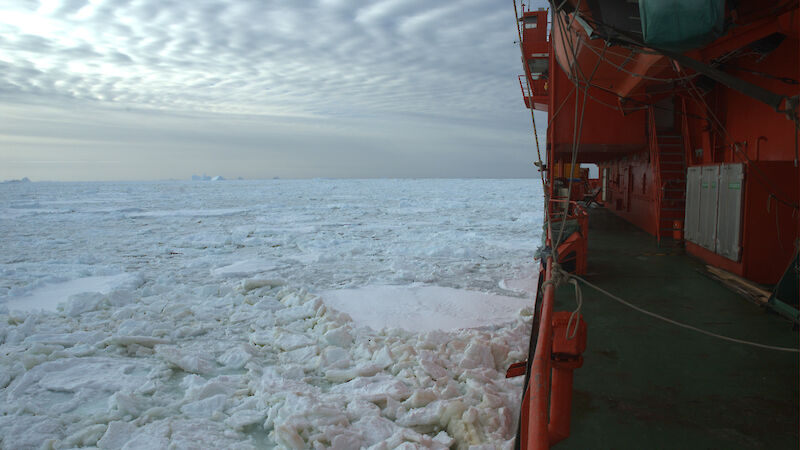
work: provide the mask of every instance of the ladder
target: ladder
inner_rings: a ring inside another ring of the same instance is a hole
[[[683,138],[681,134],[658,134],[655,139],[657,147],[657,170],[659,174],[660,185],[660,194],[658,217],[658,233],[659,245],[662,235],[672,236],[672,231],[679,229],[674,224],[676,220],[683,221],[685,216],[686,190],[686,165]]]

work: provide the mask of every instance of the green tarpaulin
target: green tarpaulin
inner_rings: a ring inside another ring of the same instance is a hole
[[[722,35],[724,30],[725,0],[639,0],[639,6],[644,43],[653,47],[675,51],[683,51],[700,47],[714,40]]]

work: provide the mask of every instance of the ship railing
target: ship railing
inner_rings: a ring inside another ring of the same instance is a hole
[[[588,212],[580,202],[574,201],[568,201],[564,198],[552,198],[550,206],[550,222],[553,235],[553,247],[556,251],[558,263],[569,271],[581,275],[586,273],[588,246]]]
[[[518,78],[521,90],[525,104],[527,108],[531,108],[532,106],[531,102],[531,98],[526,90],[528,86],[527,80],[525,75],[519,75]]]
[[[541,103],[546,103],[547,89],[547,80],[542,78],[533,80],[532,84],[528,79],[526,75],[519,75],[518,78],[522,94],[525,101],[526,107],[531,108],[535,105],[533,105],[534,98],[537,98]]]
[[[540,450],[547,449],[569,436],[572,397],[573,371],[582,365],[582,353],[586,346],[586,324],[580,316],[572,323],[571,313],[566,311],[553,311],[556,285],[554,280],[557,270],[551,253],[541,262],[539,292],[534,319],[531,343],[532,350],[529,355],[527,376],[520,417],[519,448]],[[546,240],[548,246],[552,247],[557,236],[553,236],[560,228],[559,221],[572,220],[579,222],[584,238],[588,229],[588,212],[578,202],[555,198],[551,200],[551,220]]]
[[[566,199],[567,198],[555,197],[550,199],[550,219],[551,223],[559,222],[562,220],[573,220],[578,221],[581,225],[581,231],[588,232],[588,213],[585,208],[580,202]]]
[[[532,334],[535,338],[535,349],[529,361],[529,371],[521,408],[519,441],[522,448],[545,449],[550,448],[549,428],[549,420],[550,410],[549,406],[552,347],[552,321],[555,287],[553,283],[553,257],[549,255],[543,263],[541,269],[544,273],[539,310],[539,321],[534,320],[534,326],[538,325],[538,333],[535,329]]]

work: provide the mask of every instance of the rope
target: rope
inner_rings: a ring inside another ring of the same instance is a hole
[[[636,311],[679,327],[687,329],[712,337],[725,341],[766,349],[785,352],[800,353],[800,349],[794,348],[767,345],[745,340],[730,337],[707,331],[691,325],[685,324],[641,308],[623,299],[576,275],[568,275],[571,279],[578,280],[601,293],[618,302]]]
[[[769,193],[767,200],[766,209],[767,213],[771,213],[771,207],[772,199],[775,199],[775,216],[776,236],[780,247],[782,251],[785,251],[785,248],[782,242],[778,207],[780,203],[774,193]]]
[[[580,319],[583,300],[582,299],[582,292],[578,283],[575,278],[570,278],[569,283],[574,285],[575,289],[575,293],[577,305],[576,309],[572,312],[568,320],[567,326],[565,332],[565,336],[567,340],[573,339],[578,331]],[[574,326],[573,330],[571,334],[569,332],[570,328],[573,323],[574,320]]]
[[[537,156],[541,178],[543,190],[545,189],[544,171],[544,167],[541,155],[540,146],[538,138],[538,133],[534,113],[534,109],[532,93],[532,89],[527,77],[528,71],[524,50],[522,44],[522,37],[520,23],[520,18],[518,14],[516,0],[513,0],[514,9],[520,49],[523,63],[525,67],[527,95],[528,99],[535,140]]]
[[[558,264],[553,262],[552,279],[541,284],[543,289],[549,285],[558,286],[566,281],[575,286],[577,307],[570,316],[567,328],[567,339],[574,338],[578,328],[576,324],[570,337],[569,328],[577,316],[579,319],[582,306],[582,295],[577,281],[580,281],[620,303],[636,311],[679,327],[687,329],[725,341],[771,350],[796,353],[800,353],[797,348],[773,346],[730,337],[711,332],[691,325],[685,324],[652,312],[637,306],[595,285],[580,277],[566,273]],[[618,69],[632,76],[647,80],[668,81],[687,81],[691,91],[704,105],[707,111],[725,135],[730,139],[730,135],[700,94],[692,81],[698,74],[686,75],[681,77],[662,79],[632,72],[608,60],[604,55],[609,45],[607,41],[601,54],[589,44],[589,49],[598,56],[598,61],[587,80],[580,67],[570,67],[571,78],[576,87],[581,87],[584,95],[582,110],[585,110],[585,102],[588,95],[588,86],[583,87],[579,85],[578,75],[589,86],[601,59],[605,61]],[[554,11],[554,20],[559,20],[561,37],[575,57],[575,48],[568,31],[578,13],[578,6],[565,28],[563,18],[559,13],[559,7],[551,0],[551,5]],[[572,166],[574,168],[583,122],[583,112],[578,120],[578,96],[576,91],[573,137]],[[563,220],[555,245],[559,242],[564,229]],[[571,193],[572,183],[571,176],[567,191]],[[777,202],[782,200],[773,194]],[[795,152],[798,146],[796,141]],[[743,156],[749,161],[746,154]]]
[[[675,112],[683,116],[690,117],[698,119],[707,120],[707,117],[685,112],[679,110],[675,111],[669,108],[663,107],[656,104],[649,103],[635,99],[636,98],[622,96],[612,90],[595,83],[588,83],[589,88],[595,88],[608,94],[615,96],[620,101],[624,103],[631,102],[640,105],[639,107],[635,107],[623,108],[617,106],[613,106],[599,100],[590,95],[590,98],[595,99],[597,102],[616,110],[622,109],[623,115],[627,112],[633,112],[647,109],[650,107],[661,110]],[[586,86],[581,86],[584,90],[588,89]],[[676,93],[681,91],[676,88]]]
[[[584,43],[586,48],[587,48],[601,59],[618,70],[631,76],[634,77],[649,81],[662,82],[673,82],[686,80],[694,78],[700,75],[699,73],[694,74],[681,77],[665,78],[654,77],[630,71],[626,69],[621,65],[615,63],[603,55],[590,44],[583,36],[578,36],[582,43]],[[631,54],[633,54],[635,50],[631,49]]]
[[[535,139],[536,149],[539,166],[539,172],[540,172],[543,189],[545,188],[544,171],[544,165],[541,154],[537,127],[534,114],[534,107],[533,103],[532,90],[526,76],[527,96],[528,94],[532,122]]]
[[[576,90],[575,105],[575,113],[573,131],[573,144],[570,167],[570,172],[574,171],[575,164],[577,163],[577,155],[579,148],[579,144],[582,133],[586,101],[588,94],[588,86],[583,91],[584,95],[580,110],[580,119],[578,119],[578,93]],[[571,36],[569,34],[569,30],[578,13],[576,8],[575,14],[570,19],[569,25],[565,28],[563,24],[564,20],[561,15],[558,16],[560,33],[564,41],[568,44],[574,60],[577,60],[577,52],[573,44]],[[570,68],[572,72],[572,80],[576,87],[579,87],[577,81],[576,82],[578,73],[586,84],[590,84],[599,66],[601,59],[599,58],[587,80],[578,64],[573,64]],[[556,242],[556,246],[560,243],[566,224],[566,218],[561,220],[561,225]],[[570,174],[567,189],[567,202],[569,202],[571,197],[573,182],[573,177],[571,172]],[[604,46],[604,50],[610,46],[607,41]],[[577,7],[581,6],[579,1]]]
[[[567,340],[573,339],[576,335],[578,330],[582,306],[583,302],[581,289],[576,280],[567,272],[562,269],[559,263],[553,260],[550,280],[544,281],[541,286],[542,293],[547,286],[551,285],[555,288],[561,285],[567,283],[574,285],[577,307],[570,315],[565,332],[565,336]],[[573,332],[570,333],[571,327]],[[574,322],[574,329],[572,327]]]
[[[541,287],[543,291],[547,286],[552,285],[556,288],[565,283],[569,281],[570,274],[562,269],[559,263],[558,263],[554,257],[552,264],[551,276],[550,280],[544,281]]]
[[[798,158],[800,158],[799,144],[798,144],[800,132],[800,117],[795,116],[794,120],[795,124],[795,149],[794,166],[798,168]]]
[[[538,132],[535,120],[531,86],[528,80],[528,70],[524,50],[522,46],[522,37],[520,25],[520,18],[518,13],[516,0],[513,1],[515,16],[515,20],[518,32],[519,45],[522,59],[525,68],[525,75],[527,90],[527,94],[530,104],[531,117],[535,139],[537,157],[539,165],[539,169],[543,192],[545,196],[546,216],[549,217],[550,213],[550,203],[544,174],[545,166],[542,159],[538,137]],[[545,222],[548,228],[548,235],[552,235],[552,231],[548,219]],[[524,4],[523,6],[523,15],[524,13]],[[556,110],[556,115],[559,113]]]
[[[549,128],[552,122],[558,115],[569,98],[575,91],[575,86],[573,83],[573,86],[569,93],[566,95],[556,110],[554,114],[551,115],[548,120],[548,128]]]

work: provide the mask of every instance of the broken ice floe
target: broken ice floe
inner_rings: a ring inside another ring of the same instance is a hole
[[[1,403],[0,430],[5,448],[48,445],[55,447],[96,446],[100,448],[160,448],[181,443],[211,447],[252,448],[275,445],[291,448],[460,448],[483,443],[501,447],[511,445],[519,399],[519,381],[504,379],[504,367],[522,357],[529,316],[511,316],[491,329],[434,330],[417,334],[400,329],[374,331],[305,291],[267,284],[238,293],[250,300],[207,301],[194,304],[162,304],[156,298],[142,299],[118,308],[106,301],[80,315],[31,313],[24,318],[1,315],[0,340],[6,356],[0,362]]]

